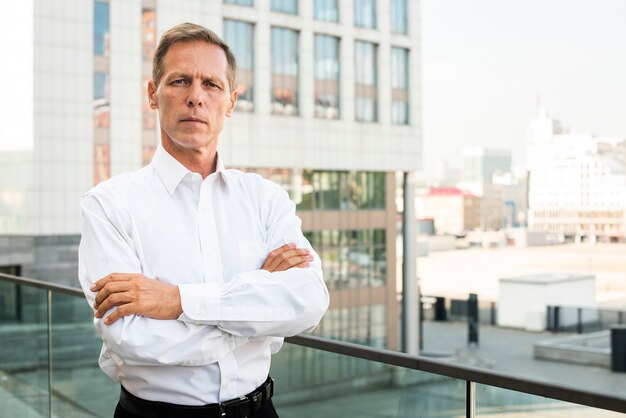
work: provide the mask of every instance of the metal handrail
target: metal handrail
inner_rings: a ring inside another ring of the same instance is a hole
[[[512,376],[501,372],[454,364],[417,355],[411,355],[399,352],[371,347],[309,335],[300,335],[286,338],[285,341],[292,344],[399,367],[436,374],[443,376],[510,390],[545,397],[576,404],[623,413],[626,413],[626,398],[601,392],[529,378]],[[79,297],[83,296],[82,289],[16,276],[0,273],[0,281],[7,281],[45,289]]]

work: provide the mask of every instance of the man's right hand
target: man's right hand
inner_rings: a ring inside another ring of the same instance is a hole
[[[301,248],[297,248],[295,244],[291,243],[282,246],[270,252],[261,269],[264,269],[270,272],[275,272],[287,270],[294,267],[301,268],[308,267],[310,263],[314,258],[309,249]]]

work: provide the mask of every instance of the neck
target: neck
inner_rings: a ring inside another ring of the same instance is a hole
[[[216,147],[209,146],[197,149],[193,148],[187,148],[181,147],[168,140],[162,140],[162,146],[167,152],[184,166],[192,172],[199,173],[203,179],[216,171],[217,157],[217,151]]]

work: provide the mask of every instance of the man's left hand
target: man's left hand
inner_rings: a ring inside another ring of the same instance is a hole
[[[104,323],[108,325],[127,315],[140,315],[157,319],[177,319],[182,313],[182,308],[179,290],[177,286],[150,279],[140,274],[113,273],[97,281],[89,289],[97,293],[94,306],[96,318],[100,318],[113,307],[118,307],[112,313],[105,318]]]

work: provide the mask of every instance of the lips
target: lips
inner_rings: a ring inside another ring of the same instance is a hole
[[[207,123],[203,120],[198,118],[192,117],[185,117],[180,119],[181,122],[188,122],[203,123]]]

